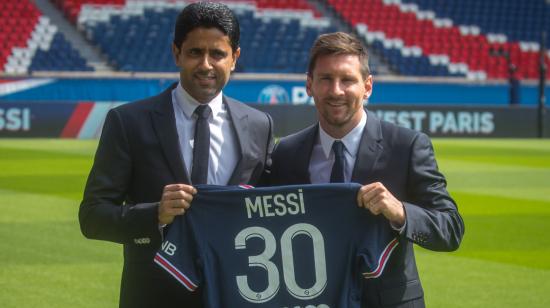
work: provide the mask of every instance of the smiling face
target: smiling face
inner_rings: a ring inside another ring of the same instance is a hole
[[[172,49],[176,64],[180,69],[180,80],[183,87],[193,98],[202,103],[206,103],[210,101],[218,94],[228,81],[231,72],[235,67],[236,62],[240,54],[239,47],[234,53],[232,50],[229,37],[216,28],[204,28],[200,27],[191,31],[187,34],[186,38],[179,47],[173,44]]]
[[[330,135],[334,138],[340,139],[352,130],[361,121],[363,106],[363,101],[369,97],[372,91],[372,76],[363,77],[361,70],[361,64],[358,56],[351,54],[335,54],[331,55],[322,55],[317,58],[312,72],[308,75],[306,88],[308,95],[313,97],[319,116],[319,121],[322,128]]]

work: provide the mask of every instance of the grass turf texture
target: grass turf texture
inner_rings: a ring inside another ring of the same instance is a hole
[[[434,143],[440,168],[447,177],[451,193],[457,201],[466,224],[466,234],[460,250],[452,253],[436,253],[416,247],[417,261],[424,287],[428,307],[550,307],[550,206],[550,141],[528,140],[495,140],[435,139]],[[5,140],[0,141],[0,302],[3,307],[117,307],[122,257],[121,247],[111,243],[87,240],[80,234],[77,219],[78,205],[97,141],[59,140]]]

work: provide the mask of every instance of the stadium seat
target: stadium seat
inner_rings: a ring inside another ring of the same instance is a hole
[[[545,29],[550,36],[550,5],[543,0],[523,1],[472,1],[400,0],[328,0],[329,4],[370,43],[381,41],[383,47],[381,51],[399,72],[410,72],[409,68],[399,66],[404,65],[411,66],[411,61],[416,61],[414,67],[418,67],[423,72],[441,74],[441,69],[421,69],[426,64],[425,57],[432,58],[428,65],[443,65],[447,67],[448,75],[453,76],[457,74],[471,78],[508,78],[508,64],[502,53],[499,60],[494,50],[502,50],[509,55],[510,62],[518,67],[518,76],[522,78],[537,78],[538,43],[520,41],[534,39]],[[400,49],[402,54],[408,54],[411,48],[421,50],[407,61],[403,61],[392,49]],[[530,13],[537,9],[533,23],[539,26],[535,29],[525,18],[531,18]],[[517,27],[512,25],[529,23],[529,26]],[[521,32],[529,32],[531,36],[521,36]],[[438,59],[447,59],[444,64]],[[507,25],[500,29],[497,25]],[[550,63],[548,55],[545,62]],[[509,35],[516,32],[519,36]],[[387,53],[383,49],[391,49]],[[506,20],[509,24],[499,20]]]
[[[31,34],[40,14],[38,10],[27,0],[20,1],[16,0],[4,0],[0,5],[0,11],[4,12],[0,16],[0,31],[3,35],[1,48],[2,52],[0,56],[0,70],[5,70],[4,68],[13,49],[24,48]],[[11,63],[18,63],[21,61],[11,60]]]
[[[41,15],[37,8],[29,0],[4,0],[0,5],[0,27],[0,70],[12,74],[22,74],[38,70],[80,70],[91,70],[80,55],[64,38],[55,25],[52,25],[47,17]]]
[[[306,73],[308,51],[316,37],[322,33],[336,31],[330,24],[329,20],[315,17],[316,13],[306,1],[265,0],[256,2],[242,1],[228,3],[238,16],[242,31],[241,36],[241,46],[243,51],[236,67],[236,72]],[[169,48],[172,42],[174,21],[184,4],[159,1],[154,2],[128,2],[126,6],[92,6],[84,5],[78,18],[78,24],[85,32],[88,39],[97,44],[109,59],[111,65],[120,70],[127,71],[177,71]]]
[[[44,50],[39,48],[36,52],[29,67],[29,71],[91,71],[93,69],[87,65],[85,61],[75,49],[70,44],[61,33],[57,32],[54,36],[49,49]]]
[[[543,0],[518,1],[514,0],[485,1],[469,0],[447,0],[443,2],[434,0],[403,0],[402,3],[415,4],[421,9],[434,11],[437,15],[443,18],[451,18],[456,25],[475,25],[479,27],[482,33],[502,33],[506,35],[509,41],[532,41],[536,42],[540,41],[542,31],[546,31],[547,37],[547,42],[550,37],[550,13],[548,4]]]
[[[111,4],[112,5],[124,5],[126,2],[126,0],[53,0],[52,2],[56,3],[60,7],[64,13],[72,22],[76,22],[78,16],[80,12],[81,8],[84,4],[99,5]]]

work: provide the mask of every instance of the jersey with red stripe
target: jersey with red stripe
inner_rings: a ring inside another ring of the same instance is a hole
[[[380,276],[389,257],[397,244],[396,233],[382,215],[374,216],[367,210],[357,206],[356,197],[360,184],[348,184],[298,185],[261,188],[209,186],[197,186],[198,192],[186,214],[175,219],[154,260],[191,292],[201,285],[203,289],[205,307],[338,307],[360,307],[361,285],[364,280]]]

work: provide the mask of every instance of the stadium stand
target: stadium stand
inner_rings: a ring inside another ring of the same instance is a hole
[[[103,5],[107,4],[114,5],[118,4],[123,6],[126,0],[53,0],[51,1],[60,7],[63,12],[67,17],[70,20],[75,23],[83,5],[86,4],[90,4]]]
[[[546,41],[548,42],[550,38],[550,7],[545,0],[533,0],[523,1],[511,0],[489,1],[467,0],[448,0],[444,1],[430,0],[403,0],[403,3],[416,4],[422,10],[430,10],[435,12],[437,16],[444,18],[450,18],[455,24],[462,25],[475,25],[479,27],[481,32],[487,34],[501,33],[506,35],[509,41],[536,42],[540,41],[542,31],[546,30]]]
[[[537,42],[523,40],[536,39],[544,28],[549,33],[550,5],[543,0],[519,1],[445,1],[418,0],[405,2],[401,0],[326,0],[329,5],[377,50],[383,53],[394,69],[404,75],[448,76],[459,75],[472,79],[505,78],[509,77],[509,64],[515,64],[519,78],[536,78],[538,73],[538,51],[540,47]],[[492,16],[502,13],[502,20],[508,20],[506,16],[524,15],[515,19],[511,24],[523,24],[532,19],[528,12],[539,10],[534,21],[535,26],[527,26],[518,30],[507,24],[505,28],[499,28],[504,22],[494,22],[489,24],[483,20],[493,20]],[[510,63],[502,56],[495,56],[499,50],[501,55],[509,54]],[[549,62],[550,54],[545,60]],[[511,33],[510,37],[503,33]]]
[[[7,73],[21,74],[36,70],[73,71],[85,71],[92,70],[76,50],[66,41],[64,37],[46,16],[42,16],[38,9],[28,0],[5,0],[0,3],[0,43],[0,68]]]
[[[76,49],[74,49],[61,33],[57,32],[53,36],[51,43],[50,48],[46,50],[42,49],[37,49],[29,69],[31,71],[91,71],[93,69],[87,65],[85,60],[80,55]]]
[[[258,8],[263,9],[275,9],[294,10],[298,10],[313,11],[315,16],[318,17],[320,16],[320,13],[315,10],[307,1],[303,0],[256,0],[255,3]],[[241,2],[250,2],[252,1],[246,0],[241,0]]]
[[[31,37],[34,27],[38,20],[40,14],[36,8],[28,1],[7,0],[0,2],[0,29],[2,29],[0,33],[0,67],[5,67],[4,71],[21,72],[23,67],[30,65],[30,56],[24,51],[27,41]]]
[[[173,36],[173,24],[176,17],[185,4],[181,2],[149,1],[128,1],[123,5],[83,5],[78,17],[78,26],[86,32],[89,40],[97,43],[110,60],[111,65],[123,71],[134,71],[157,72],[176,70],[169,47]],[[242,27],[241,40],[242,53],[236,72],[250,72],[305,73],[309,48],[320,33],[336,31],[336,27],[330,26],[330,19],[314,17],[318,13],[304,1],[289,1],[266,0],[256,3],[247,1],[229,2],[228,4],[237,14]]]
[[[237,12],[242,28],[241,43],[242,53],[235,71],[250,73],[305,73],[309,48],[317,36],[322,33],[343,30],[348,26],[359,34],[369,46],[372,53],[381,57],[391,73],[406,76],[459,77],[474,80],[510,78],[512,63],[517,69],[513,75],[521,79],[533,79],[538,78],[539,42],[543,30],[547,33],[547,45],[550,45],[550,3],[544,0],[501,0],[497,1],[453,0],[232,0],[224,2]],[[170,0],[48,0],[56,5],[89,42],[98,47],[108,64],[118,71],[137,72],[176,72],[170,50],[174,19],[188,1]],[[43,16],[30,0],[5,0],[0,2],[0,71],[19,74],[35,71],[84,71],[93,70],[47,16]],[[545,60],[550,66],[550,51]]]

